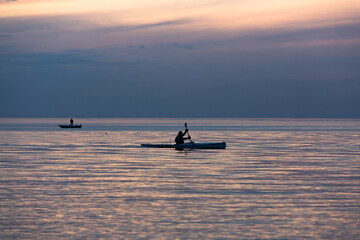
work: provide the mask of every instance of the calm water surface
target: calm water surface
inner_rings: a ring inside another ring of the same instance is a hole
[[[66,123],[69,119],[0,119],[0,239],[235,239],[360,239],[360,121],[348,119],[343,120],[295,119],[75,119],[77,123],[83,123],[83,129],[59,129],[56,124]],[[196,142],[217,141],[227,141],[228,147],[224,150],[185,150],[140,148],[139,144],[151,142],[164,143],[172,142],[178,130],[182,130],[185,120],[189,125],[191,136]]]

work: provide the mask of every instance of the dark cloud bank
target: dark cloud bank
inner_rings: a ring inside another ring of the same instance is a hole
[[[333,39],[338,40],[359,39],[359,24],[347,24],[340,26],[295,30],[262,31],[240,34],[236,37],[219,40],[188,42],[181,41],[171,42],[164,40],[155,44],[143,44],[111,49],[85,50],[70,50],[59,52],[26,53],[13,50],[3,45],[0,61],[0,117],[200,117],[313,117],[360,118],[360,44],[345,45],[341,44],[312,46],[282,47],[275,44]],[[106,32],[110,32],[153,27],[180,23],[175,21],[138,27],[123,27],[101,30]],[[120,58],[116,60],[107,57],[106,52],[120,53]],[[11,39],[11,33],[2,33],[2,39]]]

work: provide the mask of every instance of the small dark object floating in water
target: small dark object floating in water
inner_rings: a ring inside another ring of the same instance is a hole
[[[75,124],[73,125],[59,125],[60,128],[81,128],[81,124]]]

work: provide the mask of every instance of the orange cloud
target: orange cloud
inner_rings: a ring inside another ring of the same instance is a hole
[[[32,35],[26,39],[30,43],[25,43],[21,34],[17,35],[18,46],[25,46],[27,44],[41,48],[47,46],[52,49],[51,42],[56,43],[56,48],[87,47],[101,47],[117,45],[140,44],[146,43],[151,44],[164,40],[166,34],[166,41],[200,42],[205,39],[209,41],[227,39],[254,31],[265,30],[279,30],[284,31],[298,29],[333,26],[358,22],[358,12],[360,12],[360,2],[344,0],[277,0],[273,1],[261,0],[245,0],[241,1],[231,0],[203,0],[193,1],[185,0],[175,4],[166,0],[105,0],[101,1],[81,0],[29,0],[0,3],[0,20],[19,19],[33,19],[32,31]],[[353,43],[358,40],[348,40],[345,35],[343,40],[316,39],[308,40],[306,44],[328,44],[336,42],[346,42]],[[48,25],[47,29],[51,34],[40,28],[36,28],[42,21]],[[292,43],[280,43],[283,47],[287,44],[305,44],[300,42],[289,41]],[[45,40],[33,37],[37,35],[46,36]],[[40,42],[46,40],[46,44]]]
[[[278,26],[283,26],[300,24],[312,24],[315,20],[316,24],[325,20],[334,22],[345,17],[357,17],[360,10],[360,2],[337,0],[297,0],[289,1],[281,0],[271,1],[263,0],[241,1],[230,0],[226,1],[208,1],[200,0],[196,2],[185,0],[175,4],[171,2],[163,0],[140,0],[124,1],[106,0],[100,1],[78,0],[55,0],[51,1],[43,0],[30,0],[26,1],[19,1],[0,4],[0,18],[19,17],[69,16],[85,17],[96,25],[107,26],[122,24],[146,24],[182,18],[189,18],[198,19],[197,24],[193,24],[193,28],[213,28],[230,30],[235,29],[264,28]]]

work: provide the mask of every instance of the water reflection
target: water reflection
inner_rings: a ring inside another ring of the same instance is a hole
[[[53,131],[1,131],[0,158],[0,213],[1,239],[111,238],[150,239],[227,239],[356,239],[359,235],[360,171],[358,167],[360,159],[359,131],[211,131],[193,131],[192,136],[202,140],[226,140],[229,144],[227,150],[186,150],[139,148],[140,143],[153,141],[173,132],[133,131],[109,131],[107,135],[100,131],[79,131],[75,132]]]

